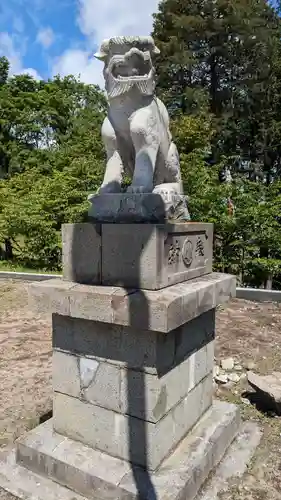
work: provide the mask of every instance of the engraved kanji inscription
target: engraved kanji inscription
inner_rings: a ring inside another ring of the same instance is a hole
[[[172,265],[178,262],[179,261],[180,253],[180,246],[178,240],[175,241],[175,242],[170,245],[168,256],[168,264],[171,265]]]
[[[202,237],[198,237],[196,245],[196,257],[204,257],[205,253],[204,244],[201,238]]]

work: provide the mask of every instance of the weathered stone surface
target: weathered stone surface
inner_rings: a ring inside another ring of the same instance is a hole
[[[215,337],[215,309],[211,309],[183,325],[183,326],[172,332],[168,335],[174,335],[175,339],[175,362],[177,363],[186,358],[189,353],[194,352],[199,349],[205,344],[209,345]]]
[[[70,303],[69,298],[71,289],[75,287],[75,283],[66,281],[59,279],[51,279],[42,282],[29,284],[28,291],[29,305],[35,312],[40,313],[60,314],[68,316],[70,313]]]
[[[127,193],[103,193],[89,196],[89,200],[91,204],[88,214],[91,221],[98,223],[112,223],[116,224],[125,223],[158,223],[162,224],[168,221],[174,220],[181,217],[174,217],[174,207],[178,207],[182,206],[185,211],[186,203],[186,197],[181,194],[175,193],[170,200],[166,200],[164,193]],[[190,219],[188,215],[184,220],[188,221]]]
[[[156,423],[196,386],[199,382],[209,374],[212,369],[213,359],[213,342],[210,346],[206,345],[196,352],[192,354],[181,363],[174,367],[161,377],[130,370],[122,370],[121,389],[121,406],[124,413]]]
[[[139,479],[137,487],[127,463],[67,438],[58,443],[56,435],[52,430],[52,420],[31,431],[17,442],[17,450],[18,462],[31,470],[29,470],[14,465],[10,466],[8,461],[1,461],[0,486],[5,479],[5,486],[12,489],[13,493],[19,492],[19,497],[23,499],[30,498],[32,490],[34,500],[51,500],[57,498],[52,495],[52,483],[54,490],[60,488],[49,480],[49,489],[43,489],[47,480],[42,477],[38,488],[38,476],[31,482],[31,471],[50,477],[61,484],[66,485],[77,494],[83,495],[92,500],[136,500],[141,497],[147,500],[153,498],[176,500],[183,498],[193,500],[202,485],[212,470],[220,461],[236,434],[240,423],[238,407],[226,403],[216,401],[201,421],[185,438],[178,446],[169,458],[165,460],[156,473],[150,473],[140,470],[134,470]],[[64,494],[62,488],[57,496],[62,500],[69,500],[71,495]],[[15,459],[9,457],[10,462]],[[49,496],[45,493],[50,491]]]
[[[5,455],[0,456],[0,466],[1,470],[0,475],[0,487],[7,492],[6,498],[9,493],[18,500],[70,500],[85,500],[85,497],[75,492],[75,497],[73,490],[60,484],[45,476],[40,475],[22,466],[17,464],[15,450],[11,450],[7,456]]]
[[[99,361],[106,361],[121,367],[126,367],[145,371],[153,373],[164,373],[172,367],[174,363],[175,347],[175,333],[165,336],[155,331],[143,331],[139,329],[66,317],[57,315],[53,315],[53,344],[54,348],[71,353],[89,357]]]
[[[52,386],[55,391],[65,393],[71,396],[77,397],[80,393],[80,381],[78,363],[78,358],[73,356],[68,355],[55,350],[53,350],[52,363]]]
[[[54,349],[77,355],[83,356],[101,362],[108,362],[122,367],[156,374],[160,377],[184,360],[193,353],[212,342],[215,334],[215,310],[205,313],[166,335],[153,331],[149,331],[109,324],[95,322],[57,315],[53,315],[53,343]]]
[[[107,163],[103,182],[98,196],[92,195],[88,199],[93,203],[88,214],[97,220],[124,221],[128,220],[149,222],[165,218],[176,220],[190,220],[182,184],[178,152],[170,134],[168,113],[164,103],[155,97],[155,83],[152,56],[157,52],[152,37],[116,37],[106,41],[98,56],[105,64],[104,73],[109,106],[109,110],[102,127],[102,135],[107,154]],[[121,194],[124,174],[131,178],[131,184],[125,194]],[[117,204],[106,200],[111,192],[121,196],[122,202]],[[120,62],[122,66],[121,75],[119,72]]]
[[[102,224],[102,285],[108,285],[121,286],[151,290],[156,290],[207,274],[212,273],[212,256],[213,228],[212,224],[192,223],[180,223],[176,224]],[[190,255],[185,254],[189,250]]]
[[[217,296],[216,288],[219,283],[222,288],[234,291],[235,278],[231,276],[217,273],[212,274],[156,291],[130,291],[115,287],[106,287],[78,285],[60,280],[50,280],[46,282],[35,283],[30,286],[30,293],[38,303],[38,308],[62,315],[102,322],[134,327],[146,330],[152,330],[166,333],[177,328],[206,311],[212,309],[230,298],[227,294]]]
[[[197,500],[219,500],[226,492],[230,490],[233,485],[239,483],[247,469],[250,463],[256,449],[260,442],[262,435],[261,429],[259,427],[256,422],[244,422],[240,428],[237,436],[229,448],[215,472],[207,481],[207,483],[199,494]]]
[[[164,244],[166,235],[165,226],[148,224],[104,224],[102,227],[103,240],[102,259],[102,284],[107,285],[122,286],[134,288],[157,289],[167,286],[167,279],[164,254]]]
[[[215,302],[219,304],[222,304],[228,302],[230,298],[235,297],[236,297],[236,279],[231,279],[229,280],[225,280],[217,281],[216,284],[216,293]]]
[[[97,225],[88,223],[77,223],[73,224],[62,224],[62,255],[63,275],[64,279],[78,283],[89,284],[101,284],[101,227]]]
[[[127,294],[127,292],[117,288],[111,287],[88,286],[84,285],[76,285],[69,297],[70,309],[69,317],[74,317],[106,323],[113,323],[113,314],[111,304],[112,299],[115,293],[118,294],[119,290],[120,290],[121,297]]]
[[[24,438],[17,443],[17,462],[23,465],[29,469],[48,477],[65,486],[72,488],[83,495],[93,492],[98,492],[108,498],[126,498],[122,496],[118,497],[118,485],[125,474],[129,472],[130,468],[128,463],[109,456],[96,450],[93,450],[78,443],[61,436],[53,431],[52,421],[48,421],[40,427],[35,429]],[[120,489],[120,494],[124,495]]]
[[[58,392],[84,400],[88,402],[117,412],[121,412],[121,398],[120,394],[121,376],[121,372],[118,366],[104,362],[96,361],[96,360],[68,354],[54,350],[53,355],[53,387],[54,391]]]
[[[119,368],[108,363],[100,363],[95,375],[90,384],[81,391],[81,397],[92,404],[96,404],[102,407],[114,410],[115,411],[120,411],[121,406],[120,389],[121,374]]]
[[[149,486],[152,483],[156,497],[160,499],[165,498],[174,500],[183,499],[193,500],[204,482],[213,468],[219,463],[229,445],[230,445],[236,435],[240,425],[240,414],[237,407],[228,403],[216,402],[208,414],[202,419],[200,423],[180,444],[172,455],[165,460],[155,475],[151,475],[151,479],[148,483],[147,475],[143,474],[143,482],[139,481],[139,486],[138,490],[135,485],[131,473],[124,477],[120,484],[121,487],[125,488],[135,494],[135,499],[138,499],[138,493],[144,497],[150,499],[149,495],[145,496]]]
[[[146,466],[151,470],[155,470],[160,463],[195,424],[211,405],[212,401],[212,376],[210,375],[200,383],[183,399],[160,420],[156,423],[147,422],[138,418],[125,416],[62,394],[55,392],[53,415],[54,429],[59,433],[114,456],[125,460],[129,460],[139,465]]]
[[[181,363],[173,367],[166,373],[162,375],[141,372],[136,370],[122,369],[113,364],[73,355],[54,350],[53,357],[53,387],[54,391],[78,398],[87,402],[121,413],[137,417],[156,423],[173,407],[182,399],[204,378],[211,372],[213,364],[214,343],[211,342],[189,356]]]
[[[95,381],[98,369],[100,368],[100,364],[98,361],[82,357],[77,358],[78,372],[80,389],[81,391],[86,389]]]
[[[81,284],[120,286],[139,289],[156,290],[207,274],[212,273],[212,257],[213,225],[200,223],[150,224],[105,224],[78,223],[74,224],[63,224],[62,230],[63,278],[70,281]],[[112,202],[108,206],[112,211]]]
[[[281,415],[281,372],[274,372],[270,375],[262,376],[249,371],[247,375],[248,381],[251,386],[257,391],[264,400],[265,405],[269,405],[273,407],[277,414]]]

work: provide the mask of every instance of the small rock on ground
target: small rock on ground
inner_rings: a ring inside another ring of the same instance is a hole
[[[220,367],[218,365],[214,365],[213,372],[213,376],[215,377],[219,375],[220,373]]]
[[[228,376],[225,374],[221,374],[215,377],[215,381],[219,384],[226,384],[228,381]]]
[[[252,403],[246,398],[241,397],[241,402],[245,404],[245,405],[249,405]]]
[[[229,381],[236,383],[238,383],[240,380],[240,376],[236,373],[229,373],[227,376]]]
[[[281,372],[273,372],[272,375],[261,376],[251,371],[249,371],[247,376],[249,384],[256,390],[262,400],[263,398],[266,405],[270,401],[273,405],[277,414],[281,416]]]
[[[248,361],[248,362],[244,364],[246,365],[244,365],[246,370],[252,371],[253,370],[256,368],[256,364],[252,361]]]
[[[232,358],[221,359],[221,366],[223,370],[233,370],[234,368],[234,359]]]
[[[239,372],[242,372],[243,370],[243,369],[242,365],[238,364],[239,365],[235,365],[234,369]]]

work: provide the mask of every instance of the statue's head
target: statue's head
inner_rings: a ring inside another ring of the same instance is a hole
[[[95,54],[95,57],[104,62],[104,74],[106,90],[109,98],[113,98],[121,95],[127,92],[134,87],[137,88],[142,95],[154,95],[155,87],[154,69],[152,59],[153,55],[158,54],[159,50],[155,46],[153,38],[149,36],[145,37],[135,37],[115,37],[104,41],[101,46],[99,52]]]

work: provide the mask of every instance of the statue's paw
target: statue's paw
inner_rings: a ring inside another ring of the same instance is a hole
[[[145,193],[149,193],[153,190],[147,186],[134,186],[132,185],[127,188],[127,193],[136,194]]]
[[[120,193],[121,191],[121,187],[119,182],[117,181],[111,181],[110,183],[102,185],[99,189],[98,192],[98,194],[102,195],[103,194],[107,194]]]
[[[111,191],[106,187],[108,186],[102,186],[98,189],[97,194],[99,194],[100,195],[109,193]]]

